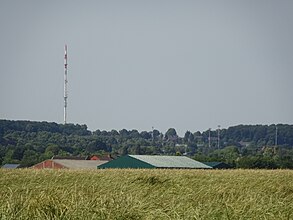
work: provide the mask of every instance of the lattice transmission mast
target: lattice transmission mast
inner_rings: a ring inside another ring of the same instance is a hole
[[[64,124],[68,123],[67,122],[67,103],[68,95],[67,86],[68,82],[67,75],[68,70],[67,53],[67,46],[66,44],[64,50],[65,48],[64,61]]]

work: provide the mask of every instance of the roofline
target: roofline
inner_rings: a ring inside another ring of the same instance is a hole
[[[28,168],[34,168],[34,167],[47,161],[51,161],[58,164],[59,165],[60,165],[65,168],[68,169],[70,169],[68,167],[63,165],[59,163],[54,161],[55,160],[57,159],[46,159],[48,160],[41,161],[41,162],[34,165]]]

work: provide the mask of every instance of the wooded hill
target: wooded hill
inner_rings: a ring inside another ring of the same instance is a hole
[[[83,156],[97,154],[99,155],[111,153],[114,157],[127,154],[139,154],[182,155],[186,155],[200,161],[220,161],[228,163],[234,167],[249,168],[293,168],[293,125],[280,124],[276,125],[239,125],[219,130],[220,141],[218,146],[218,130],[195,131],[197,132],[186,131],[184,137],[179,137],[175,129],[171,128],[164,133],[157,130],[147,131],[128,130],[124,129],[120,130],[103,131],[97,130],[92,132],[88,130],[86,125],[70,124],[65,125],[49,122],[16,121],[6,120],[0,120],[0,164],[11,163],[20,163],[25,167],[30,166],[43,160],[48,159],[55,155],[64,156],[70,155],[77,156]],[[277,146],[276,143],[276,126],[277,128]]]

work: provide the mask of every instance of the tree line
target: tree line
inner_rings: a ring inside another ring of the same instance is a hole
[[[170,128],[164,133],[155,129],[151,131],[126,130],[128,129],[106,131],[104,130],[89,131],[86,125],[70,124],[59,124],[52,122],[43,122],[0,120],[0,164],[11,163],[19,163],[24,167],[28,167],[56,155],[63,156],[81,156],[110,154],[114,157],[127,154],[168,155],[185,155],[200,161],[218,161],[225,162],[234,167],[243,168],[293,168],[293,125],[280,124],[274,125],[241,125],[230,127],[226,129],[200,131],[192,132],[187,130],[182,138],[178,135],[175,128]]]

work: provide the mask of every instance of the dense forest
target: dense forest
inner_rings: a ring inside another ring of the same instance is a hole
[[[16,121],[6,120],[0,120],[0,164],[13,163],[19,163],[24,167],[28,167],[43,160],[48,159],[55,155],[64,156],[81,156],[110,154],[114,157],[127,154],[168,155],[186,155],[199,161],[220,161],[225,162],[234,167],[241,168],[293,168],[293,125],[280,124],[276,125],[241,125],[230,127],[226,129],[200,131],[192,132],[187,130],[183,138],[179,136],[174,128],[170,128],[164,133],[157,130],[148,131],[126,130],[127,129],[106,131],[97,130],[92,132],[88,130],[86,125],[65,124],[67,125],[48,122]]]

